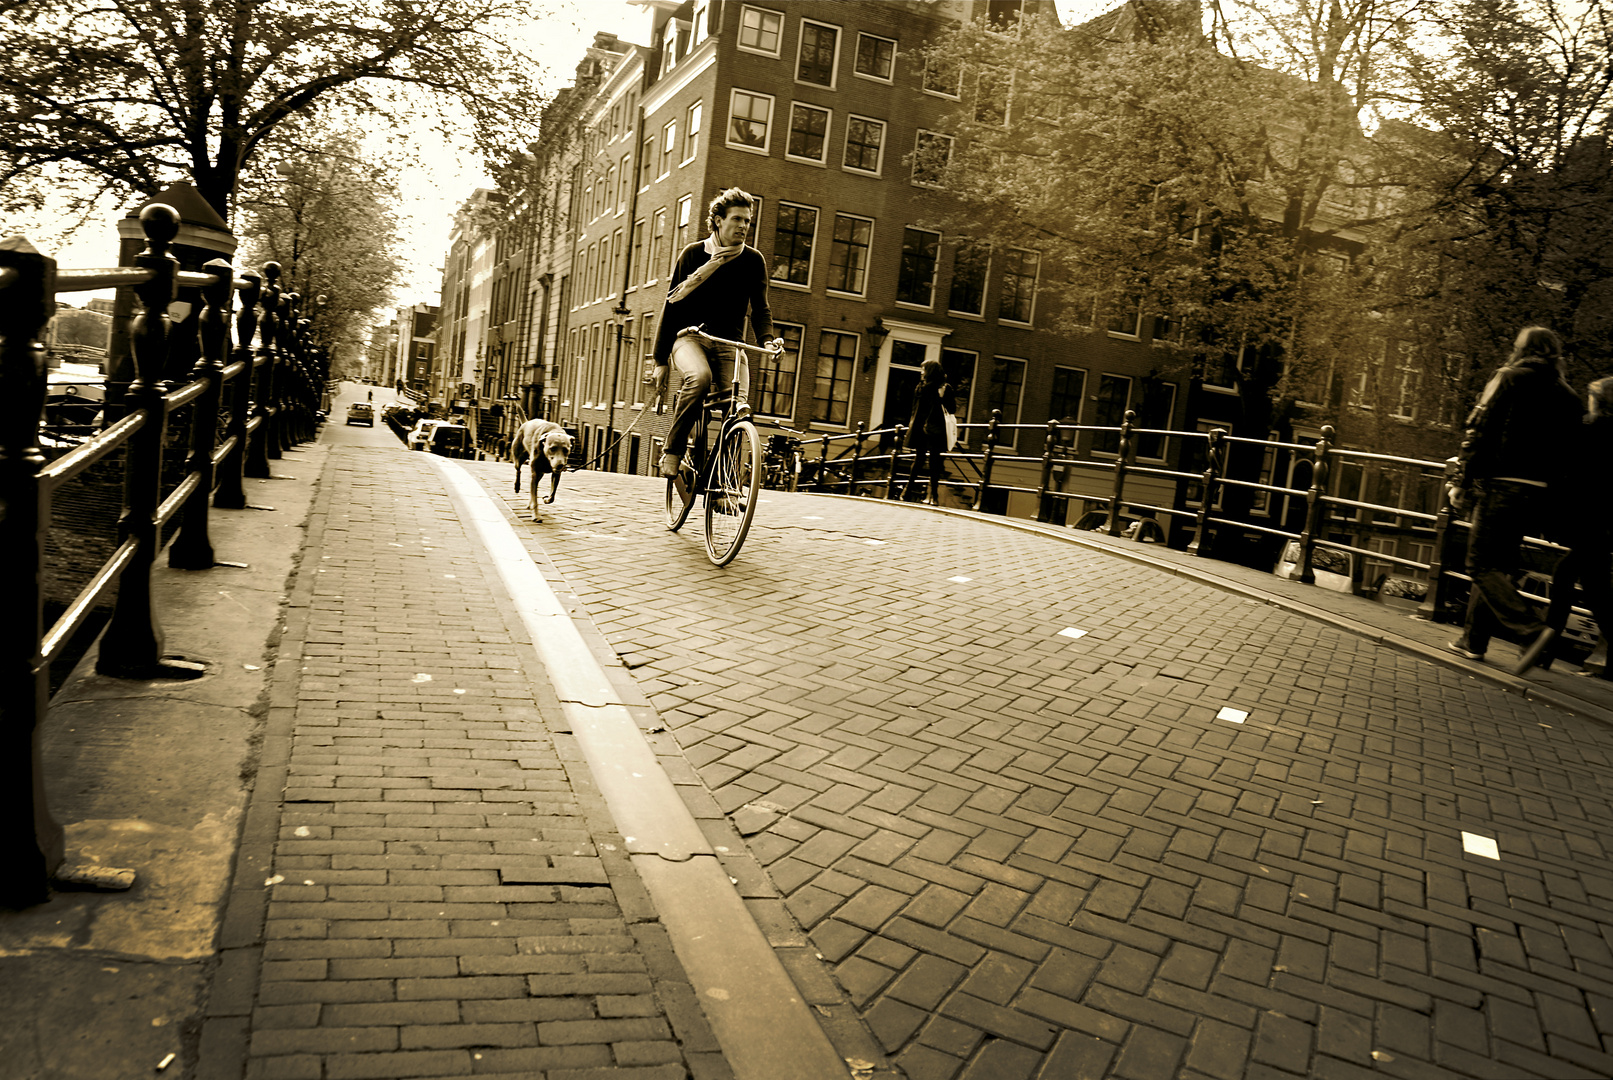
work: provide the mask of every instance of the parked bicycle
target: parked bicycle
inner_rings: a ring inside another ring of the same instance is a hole
[[[796,490],[803,465],[802,444],[798,431],[770,435],[766,441],[763,458],[764,467],[763,487],[771,490],[790,491]]]
[[[736,557],[752,523],[765,469],[760,436],[750,417],[749,406],[739,401],[738,378],[721,394],[708,394],[688,453],[683,456],[678,476],[667,478],[665,498],[666,525],[670,531],[677,532],[686,521],[696,497],[703,496],[705,546],[709,560],[716,566],[725,566]],[[690,328],[679,333],[697,338],[703,346],[725,346],[761,355],[771,355],[765,348],[709,335],[699,328]],[[708,452],[708,430],[713,419],[720,420],[715,452]]]

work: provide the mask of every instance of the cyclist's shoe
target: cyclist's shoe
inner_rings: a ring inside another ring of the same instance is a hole
[[[660,475],[665,478],[673,478],[679,476],[681,465],[681,458],[677,455],[665,453],[660,460],[659,467]]]
[[[741,418],[751,416],[751,408],[747,400],[742,398],[735,403],[733,415]]]

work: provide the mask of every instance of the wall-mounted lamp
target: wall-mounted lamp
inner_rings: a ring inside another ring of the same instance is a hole
[[[869,345],[869,350],[863,361],[862,369],[864,373],[872,371],[878,362],[884,342],[891,330],[884,326],[881,318],[876,317],[874,321],[865,331],[868,337]]]

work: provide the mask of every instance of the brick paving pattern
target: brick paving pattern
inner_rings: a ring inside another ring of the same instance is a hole
[[[544,716],[559,714],[529,646],[513,633],[494,589],[436,473],[423,455],[336,448],[317,504],[324,519],[300,573],[311,576],[286,783],[262,939],[258,991],[250,1009],[247,1077],[259,1080],[422,1077],[497,1074],[570,1080],[607,1076],[645,1080],[730,1076],[570,736],[551,733]]]
[[[543,525],[524,527],[654,702],[692,763],[892,1059],[914,1080],[1100,1077],[1605,1077],[1613,1074],[1613,862],[1606,852],[1613,805],[1603,779],[1613,755],[1613,731],[1293,614],[1030,533],[873,502],[768,493],[745,551],[724,571],[706,564],[696,534],[666,535],[653,480],[587,472],[569,477]],[[1500,860],[1464,853],[1463,832],[1495,839]],[[505,466],[471,466],[511,503]],[[1217,716],[1225,707],[1249,714],[1241,725]]]

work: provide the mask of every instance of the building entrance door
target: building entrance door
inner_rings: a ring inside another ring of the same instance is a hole
[[[885,391],[883,415],[877,424],[876,428],[888,428],[900,424],[907,424],[911,418],[922,363],[926,356],[926,346],[922,343],[907,341],[893,341],[891,345],[888,374]]]

